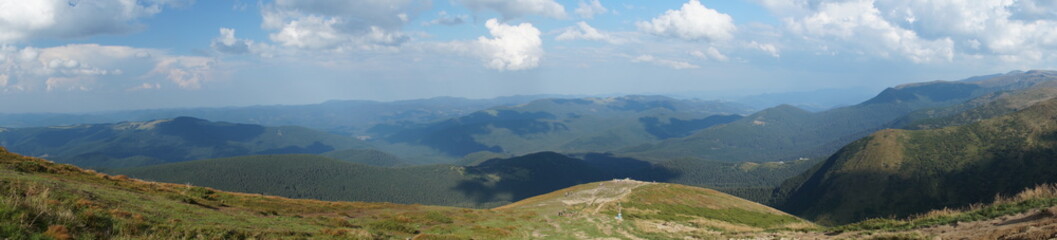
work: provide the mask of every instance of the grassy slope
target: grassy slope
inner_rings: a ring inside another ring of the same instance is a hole
[[[861,239],[896,236],[906,239],[932,239],[927,228],[957,222],[973,231],[968,234],[994,233],[995,224],[978,227],[972,221],[1003,219],[1007,216],[1057,205],[1057,187],[1049,186],[1033,189],[995,203],[959,211],[945,210],[906,220],[879,219],[852,225],[821,229],[812,224],[770,208],[711,190],[670,184],[629,181],[611,181],[583,184],[528,199],[496,209],[482,210],[382,203],[336,202],[291,199],[253,194],[233,193],[185,185],[147,182],[120,176],[109,176],[74,167],[8,153],[0,147],[0,239],[93,239],[108,238],[131,239],[423,239],[653,239],[799,238],[812,239],[849,238]],[[1001,234],[1021,234],[1019,226]],[[623,222],[613,218],[618,211],[624,214]],[[1037,222],[1041,219],[1033,215],[1022,221]],[[1056,229],[1051,224],[1039,229]]]
[[[290,199],[253,194],[233,193],[186,185],[147,182],[120,176],[109,176],[74,167],[8,153],[0,148],[0,218],[0,238],[10,239],[159,238],[230,239],[251,238],[374,239],[378,238],[457,239],[483,238],[488,239],[576,239],[606,237],[630,238],[645,237],[719,236],[728,233],[787,227],[812,227],[808,223],[766,207],[710,190],[675,185],[625,181],[584,184],[498,209],[482,210],[382,203],[338,202]],[[595,212],[557,217],[551,208],[525,207],[540,202],[563,200],[551,198],[573,191],[601,193],[622,185],[638,187],[608,201],[579,202],[565,207],[594,207]],[[620,202],[629,213],[625,221],[617,222],[612,219],[614,202]],[[696,230],[669,231],[662,227],[671,224],[691,227]],[[726,215],[730,211],[755,213],[748,218]],[[692,213],[669,212],[668,209],[696,209]],[[653,215],[636,215],[631,212],[657,212]],[[649,198],[654,195],[667,197],[662,199]],[[762,224],[753,219],[767,219]],[[608,188],[595,188],[604,183]]]
[[[1040,183],[1057,182],[1057,169],[1053,161],[1057,158],[1057,143],[1053,136],[1057,134],[1057,125],[1053,120],[1057,115],[1057,100],[1048,100],[1011,114],[961,126],[929,130],[889,130],[881,131],[847,146],[825,162],[793,192],[783,209],[825,223],[843,223],[881,216],[906,216],[936,208],[965,206],[974,203],[987,201],[996,194],[1009,194]]]

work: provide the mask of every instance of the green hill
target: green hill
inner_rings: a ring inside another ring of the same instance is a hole
[[[1057,182],[1057,137],[1057,100],[1050,99],[1035,104],[1013,113],[971,123],[966,125],[926,130],[883,130],[846,146],[810,172],[786,185],[791,194],[781,208],[795,214],[824,223],[846,223],[874,217],[893,216],[906,216],[944,207],[962,207],[970,204],[990,201],[996,194],[1011,195],[1023,189],[1043,183]]]
[[[187,117],[143,122],[127,122],[112,124],[93,124],[56,127],[14,128],[0,132],[0,144],[19,154],[41,157],[64,163],[69,163],[88,168],[112,168],[150,165],[201,159],[259,154],[286,154],[299,153],[316,154],[339,150],[370,147],[365,142],[354,139],[300,127],[266,127],[258,125],[216,122]]]
[[[11,154],[0,148],[0,205],[0,239],[91,239],[110,238],[133,239],[355,239],[527,239],[641,238],[704,236],[714,238],[753,231],[784,229],[811,229],[812,224],[770,208],[710,190],[676,185],[627,181],[610,181],[585,184],[495,209],[484,210],[383,203],[341,202],[289,199],[255,194],[233,193],[189,185],[147,182],[122,176],[110,176],[65,165]],[[612,219],[616,212],[626,213],[623,222]],[[546,208],[528,205],[547,204]]]

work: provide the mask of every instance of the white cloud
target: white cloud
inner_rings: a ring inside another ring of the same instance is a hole
[[[537,67],[544,52],[541,46],[540,31],[534,27],[529,23],[522,23],[518,25],[507,25],[499,22],[495,19],[491,19],[486,22],[486,26],[494,38],[480,37],[477,41],[487,61],[486,67],[502,71],[509,70],[520,70],[531,69]]]
[[[411,38],[400,29],[421,11],[430,7],[429,1],[409,0],[386,1],[380,0],[356,1],[322,0],[310,1],[306,0],[278,0],[274,4],[262,7],[262,28],[273,31],[268,38],[282,46],[301,49],[345,51],[383,48],[399,46]]]
[[[667,67],[678,70],[688,69],[692,69],[701,68],[698,66],[687,62],[665,59],[657,58],[651,55],[641,55],[630,60],[633,62],[639,63],[643,62],[646,63],[650,63],[661,66]]]
[[[218,52],[230,54],[245,54],[251,52],[251,45],[254,44],[252,40],[241,39],[235,38],[235,29],[223,28],[219,28],[220,35],[211,42],[211,47]]]
[[[699,50],[695,50],[690,52],[691,55],[699,58],[706,59],[710,59],[722,62],[726,62],[730,58],[723,54],[717,49],[714,47],[710,46],[707,50],[703,52]]]
[[[424,26],[433,25],[443,25],[450,26],[459,25],[465,23],[469,17],[465,15],[461,15],[455,16],[450,15],[445,11],[440,11],[437,18],[428,22],[423,24]]]
[[[681,10],[668,10],[664,14],[649,21],[635,23],[639,29],[644,32],[660,36],[680,38],[686,40],[700,40],[721,41],[733,38],[733,33],[736,29],[731,16],[706,7],[697,0],[692,0],[682,5]]]
[[[778,48],[774,45],[772,44],[762,44],[755,41],[751,41],[748,46],[751,48],[757,49],[767,53],[773,57],[775,58],[779,58],[780,56],[780,52]]]
[[[565,7],[553,0],[454,0],[457,2],[475,11],[491,10],[500,13],[504,20],[514,19],[530,15],[536,15],[554,18],[566,18]]]
[[[881,17],[881,11],[874,7],[872,1],[825,2],[820,4],[816,12],[798,20],[786,20],[791,30],[795,33],[815,38],[826,39],[837,39],[852,46],[847,50],[854,51],[861,51],[860,54],[875,55],[888,58],[893,55],[904,57],[916,63],[947,61],[951,61],[953,57],[953,41],[949,38],[945,38],[932,40],[921,38],[916,32],[901,28]]]
[[[582,40],[603,41],[615,44],[619,44],[624,42],[623,40],[610,34],[602,32],[592,27],[585,22],[581,21],[574,27],[568,27],[557,36],[556,35],[555,40],[563,41],[574,40]]]
[[[0,70],[3,74],[4,84],[0,84],[4,91],[86,91],[95,89],[115,87],[121,89],[142,85],[143,81],[153,81],[155,76],[161,76],[163,80],[168,80],[180,87],[190,89],[200,88],[203,82],[210,80],[209,72],[213,70],[213,60],[205,57],[171,56],[160,50],[136,48],[121,46],[105,46],[93,44],[72,44],[61,46],[44,48],[0,46]]]
[[[924,1],[824,0],[770,1],[761,2],[785,21],[787,28],[794,34],[802,34],[810,41],[808,45],[823,46],[841,53],[872,55],[887,58],[899,57],[919,63],[954,62],[962,60],[988,59],[1020,66],[1024,64],[1035,66],[1048,60],[1057,60],[1057,1],[1023,0],[1016,1],[1000,0],[976,1],[946,0]]]
[[[143,28],[136,20],[158,14],[165,6],[178,6],[186,3],[182,0],[149,0],[141,1],[119,0],[93,0],[89,1],[71,0],[33,0],[29,1],[7,0],[0,2],[0,42],[21,42],[35,39],[48,38],[72,38],[104,34],[119,34]]]
[[[155,67],[149,74],[162,76],[176,84],[181,88],[190,89],[201,89],[202,83],[211,79],[211,71],[215,63],[212,59],[200,57],[179,56],[177,57],[169,57],[161,59],[156,63]]]
[[[590,0],[590,2],[586,2],[580,1],[579,6],[574,12],[583,18],[590,19],[594,17],[595,15],[599,15],[607,13],[608,11],[600,2],[599,0]]]

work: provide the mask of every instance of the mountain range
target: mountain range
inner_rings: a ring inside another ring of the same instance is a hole
[[[157,120],[9,128],[0,128],[0,144],[15,152],[145,180],[196,185],[254,194],[339,201],[360,201],[516,210],[521,214],[535,206],[557,211],[560,216],[587,211],[572,202],[554,198],[591,194],[593,200],[617,204],[617,212],[637,220],[634,228],[569,225],[604,232],[597,236],[663,238],[697,234],[701,228],[741,229],[745,232],[761,231],[788,224],[839,231],[903,231],[936,224],[921,221],[983,221],[1002,214],[1020,214],[1051,206],[1049,195],[1021,191],[1047,191],[1046,184],[1057,182],[1054,165],[1057,129],[1057,72],[1036,70],[974,77],[958,81],[935,81],[895,86],[859,104],[814,112],[783,104],[756,112],[738,103],[645,96],[521,99],[520,103],[485,106],[464,102],[423,112],[399,107],[345,124],[301,126],[271,126],[180,117]],[[741,203],[731,212],[699,211],[706,202],[663,200],[684,195],[707,198],[716,192],[672,183],[705,187],[777,208],[814,223],[837,227],[819,227],[773,209],[764,211]],[[12,155],[11,169],[24,175],[85,172],[66,165],[57,165]],[[413,236],[422,232],[375,229],[366,232],[391,236]],[[614,215],[612,205],[601,204],[591,211],[592,216]],[[567,236],[553,229],[535,231],[541,235]],[[645,230],[667,227],[690,230],[683,232]],[[199,196],[194,202],[228,204]],[[600,196],[597,191],[621,192],[620,196]],[[929,213],[938,209],[965,209],[949,213]],[[749,217],[754,220],[732,220],[730,216]],[[621,183],[607,179],[636,179]],[[346,117],[323,117],[337,122]]]

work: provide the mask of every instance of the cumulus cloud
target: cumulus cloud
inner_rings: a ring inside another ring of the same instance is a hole
[[[594,17],[595,15],[599,15],[607,13],[608,11],[600,2],[599,0],[592,0],[589,2],[582,2],[584,1],[579,2],[579,7],[575,11],[576,14],[583,18],[590,19]]]
[[[563,30],[555,39],[560,41],[579,40],[603,41],[615,44],[619,44],[624,42],[622,39],[607,33],[602,32],[594,28],[585,22],[582,21],[577,23],[577,25],[573,27],[569,27]]]
[[[736,29],[731,16],[706,7],[697,0],[691,0],[686,3],[678,10],[668,10],[664,14],[649,21],[635,23],[641,31],[659,36],[680,38],[686,40],[700,40],[721,41],[733,38],[733,33]]]
[[[884,19],[879,10],[873,7],[872,1],[863,1],[832,2],[821,3],[816,12],[798,20],[788,22],[792,31],[798,34],[819,38],[833,38],[849,43],[856,43],[855,49],[866,50],[865,54],[885,56],[894,55],[901,55],[914,62],[950,61],[953,56],[953,41],[948,38],[932,40],[920,38],[914,31],[901,28]]]
[[[428,22],[422,25],[443,25],[450,26],[459,25],[465,23],[468,16],[464,15],[453,16],[448,14],[446,11],[440,11],[437,18]]]
[[[224,28],[220,28],[220,36],[214,39],[211,44],[211,47],[218,52],[229,54],[245,54],[250,52],[250,46],[254,44],[252,40],[241,39],[235,38],[235,29]]]
[[[5,91],[84,91],[96,89],[97,86],[114,87],[121,89],[142,85],[143,81],[151,81],[160,79],[167,80],[180,87],[190,89],[200,88],[202,83],[211,79],[208,73],[213,70],[213,60],[205,57],[171,56],[160,50],[136,48],[121,46],[107,46],[92,44],[72,44],[61,46],[46,48],[0,46],[0,70],[3,74],[3,82],[0,86]]]
[[[262,28],[274,31],[269,35],[269,39],[283,46],[304,49],[347,51],[345,50],[370,49],[398,46],[410,39],[408,35],[401,31],[402,27],[421,11],[429,8],[429,1],[409,0],[397,0],[393,1],[381,0],[353,1],[325,0],[278,0],[273,4],[263,7],[261,14],[263,19]]]
[[[513,19],[531,15],[536,15],[553,18],[566,18],[565,7],[553,0],[457,0],[455,1],[475,11],[491,10],[500,13],[503,19]]]
[[[0,1],[0,42],[21,42],[34,39],[49,38],[72,38],[104,34],[118,34],[141,29],[143,26],[137,22],[138,19],[151,16],[161,12],[164,7],[184,5],[185,1],[173,0],[149,0],[139,1],[117,0],[93,0],[89,1],[71,0],[33,0],[31,1]]]
[[[993,59],[1013,63],[1031,63],[1057,58],[1053,49],[1057,49],[1057,4],[1053,1],[1024,0],[1016,1],[967,1],[951,0],[921,1],[889,1],[857,0],[849,1],[823,0],[817,1],[800,0],[796,1],[762,1],[764,5],[783,18],[788,29],[795,34],[802,34],[815,44],[830,51],[874,55],[885,57],[899,57],[920,63],[933,62],[950,62],[962,59]]]
[[[687,62],[665,59],[657,58],[651,55],[641,55],[631,59],[632,62],[641,63],[649,63],[661,66],[667,67],[678,70],[688,69],[692,69],[701,68],[698,66]]]
[[[159,59],[152,70],[148,73],[151,75],[163,76],[180,87],[187,89],[201,89],[202,83],[210,79],[214,62],[212,59],[200,57],[182,56],[176,57],[168,57]]]
[[[507,25],[499,22],[495,19],[490,19],[485,24],[493,38],[480,37],[477,41],[487,61],[485,65],[490,68],[502,71],[509,70],[520,70],[531,69],[537,67],[544,52],[541,46],[542,42],[539,30],[529,23],[522,23],[518,25]]]
[[[496,19],[489,19],[485,25],[489,30],[491,38],[482,36],[474,41],[459,41],[435,44],[432,48],[445,50],[482,59],[486,68],[504,71],[526,70],[538,67],[540,61],[544,53],[540,36],[541,32],[530,23],[523,23],[516,25],[503,24]]]

